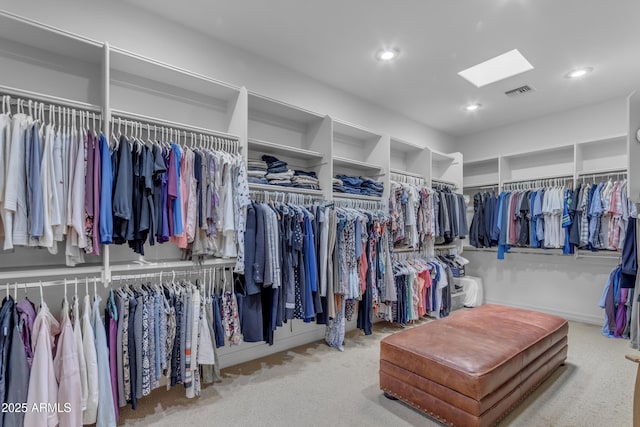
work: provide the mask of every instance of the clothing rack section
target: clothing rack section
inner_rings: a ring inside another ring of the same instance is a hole
[[[498,258],[503,259],[505,253],[513,247],[552,249],[562,249],[562,254],[574,254],[578,257],[593,257],[587,252],[602,250],[620,250],[624,245],[628,218],[636,216],[635,206],[627,200],[626,179],[612,180],[625,177],[623,171],[607,171],[601,175],[610,179],[599,183],[589,174],[577,179],[574,186],[573,176],[561,176],[528,181],[510,182],[504,185],[504,190],[499,196],[492,192],[479,192],[474,195],[474,213],[470,231],[470,244],[476,247],[498,247]]]
[[[448,181],[432,178],[431,180],[431,184],[432,188],[440,190],[446,190],[453,191],[457,190],[457,186],[455,183]]]
[[[246,207],[250,202],[244,161],[240,153],[237,137],[201,128],[114,110],[111,119],[112,156],[114,168],[106,173],[112,175],[113,188],[111,204],[114,212],[111,224],[105,226],[111,239],[103,239],[103,243],[126,244],[136,253],[145,256],[145,246],[172,242],[181,250],[183,259],[208,257],[237,258],[237,271],[243,270],[242,243]],[[109,193],[103,196],[109,202]]]
[[[592,173],[586,172],[579,172],[576,181],[584,184],[590,182],[595,185],[596,179],[600,180],[604,179],[606,180],[610,179],[619,181],[626,179],[628,174],[626,168]]]
[[[264,190],[250,189],[249,194],[252,201],[257,202],[267,202],[271,201],[283,203],[288,203],[307,206],[319,202],[323,204],[324,200],[321,194],[306,194]]]
[[[66,264],[71,267],[84,261],[84,255],[100,255],[99,242],[91,233],[94,209],[100,209],[92,200],[93,191],[87,191],[85,144],[97,142],[103,118],[98,107],[87,105],[87,110],[75,108],[85,104],[28,92],[33,98],[11,98],[12,93],[21,93],[10,89],[2,98],[2,113],[0,117],[0,215],[2,219],[0,230],[4,250],[15,250],[19,248],[46,248],[50,255],[64,254]],[[66,242],[63,250],[59,252],[58,243]]]
[[[120,135],[124,126],[124,133],[133,137],[155,141],[173,141],[184,147],[207,149],[213,151],[220,151],[232,154],[239,154],[241,150],[238,137],[233,135],[219,132],[199,127],[177,123],[165,120],[117,110],[111,110],[112,138],[116,140],[115,131]]]
[[[460,265],[454,257],[441,255],[435,256],[422,256],[415,253],[398,253],[393,263],[394,283],[397,297],[393,300],[388,300],[379,306],[377,315],[380,319],[397,322],[402,325],[412,323],[426,316],[437,318],[448,316],[451,310],[462,307],[464,299],[464,293],[455,281],[460,275]],[[456,298],[454,307],[452,296]]]
[[[546,187],[557,187],[562,186],[571,188],[573,185],[573,175],[566,175],[564,176],[551,177],[531,180],[530,179],[518,180],[513,180],[503,183],[503,191],[528,190]]]
[[[385,210],[386,206],[383,201],[373,200],[365,200],[349,198],[347,197],[343,198],[338,195],[334,193],[333,198],[333,203],[336,207],[352,209],[377,210]]]
[[[631,346],[637,349],[637,345],[633,345],[633,342],[637,342],[638,329],[632,326],[632,322],[633,316],[632,311],[637,309],[637,304],[633,304],[636,299],[635,295],[635,280],[637,273],[637,265],[633,266],[629,263],[621,263],[611,271],[605,284],[602,295],[599,301],[599,305],[604,311],[604,320],[602,330],[603,335],[610,338],[622,338],[629,339],[633,333],[634,337]],[[632,255],[637,257],[637,252]]]
[[[396,171],[391,171],[390,176],[390,181],[394,182],[426,187],[427,186],[427,182],[426,178],[418,175],[404,172]]]

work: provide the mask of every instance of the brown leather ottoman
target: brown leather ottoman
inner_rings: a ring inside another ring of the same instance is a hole
[[[391,335],[381,340],[380,365],[380,388],[388,395],[397,398],[447,424],[458,426],[493,426],[566,360],[568,322],[560,317],[532,311],[497,305],[485,305],[474,309],[454,313],[449,317]]]

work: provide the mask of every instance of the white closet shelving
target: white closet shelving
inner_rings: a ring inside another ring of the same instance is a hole
[[[626,135],[618,135],[610,138],[576,144],[575,150],[576,162],[576,176],[623,171],[627,169],[627,139]]]
[[[499,171],[499,157],[494,157],[466,163],[464,164],[463,177],[463,185],[465,189],[484,187],[498,186],[500,180]]]
[[[95,112],[99,114],[102,110],[104,98],[101,74],[104,64],[104,47],[102,43],[69,34],[52,28],[35,25],[30,21],[7,15],[0,15],[0,68],[2,75],[0,93],[10,95],[15,99],[38,99],[42,101]],[[23,270],[60,266],[65,266],[64,243],[61,243],[58,255],[50,255],[47,250],[38,251],[31,248],[15,247],[13,252],[6,252],[1,254],[0,268]],[[102,262],[102,257],[87,256],[85,261],[95,269],[99,269]]]
[[[110,47],[110,108],[115,111],[129,112],[236,135],[243,132],[236,124],[243,120],[241,111],[245,108],[240,89],[191,72],[113,47]]]
[[[250,184],[250,189],[303,193],[326,197],[330,196],[331,164],[331,119],[327,117],[275,100],[251,92],[248,97],[248,158],[259,159],[265,154],[273,156],[288,163],[290,169],[297,169],[316,172],[320,183],[320,190],[309,190],[271,185]]]
[[[0,66],[2,70],[2,85],[8,87],[59,97],[100,108],[103,103],[102,73],[104,56],[103,43],[77,36],[49,27],[34,24],[30,21],[0,13]]]
[[[441,183],[452,184],[455,189],[459,192],[463,187],[463,157],[461,153],[453,153],[447,154],[436,151],[431,151],[431,172],[430,181],[432,185],[435,183]]]
[[[377,201],[385,201],[388,197],[389,191],[388,186],[390,142],[390,138],[359,126],[339,120],[333,119],[333,155],[332,159],[333,167],[333,176],[341,175],[361,176],[386,183],[382,197],[353,195],[354,194],[333,193],[333,197]]]
[[[390,173],[397,174],[424,179],[425,183],[428,182],[431,172],[431,150],[420,145],[392,137],[390,140]]]
[[[191,128],[209,133],[238,137],[241,148],[246,142],[246,90],[228,85],[210,78],[166,64],[114,47],[109,47],[109,104],[111,115],[178,128]],[[145,243],[145,260],[155,262],[180,259],[181,251],[173,243],[151,245]],[[111,254],[112,262],[128,262],[136,260],[140,257],[131,250],[113,250]],[[177,139],[184,140],[188,138],[189,131],[185,130]]]
[[[588,179],[592,174],[594,182],[606,175],[626,174],[628,170],[627,135],[616,135],[611,137],[552,148],[470,161],[464,164],[464,185],[468,196],[491,187],[502,190],[504,185],[515,182],[541,180],[566,177],[575,183],[581,179]],[[576,257],[586,257],[605,258],[613,256],[606,251],[594,252],[576,249]],[[513,250],[512,253],[541,253],[558,256],[558,251],[525,248],[521,250]],[[473,214],[473,205],[469,204],[467,212],[469,223]],[[484,249],[466,248],[470,250],[495,251],[495,248]]]
[[[574,144],[561,147],[503,156],[500,159],[501,184],[517,181],[541,179],[553,177],[568,176],[574,176]]]
[[[502,188],[503,185],[513,182],[561,177],[578,178],[593,175],[624,173],[628,170],[627,141],[627,135],[617,135],[611,137],[552,148],[512,154],[470,161],[464,164],[464,186],[470,190],[477,188],[494,186]]]

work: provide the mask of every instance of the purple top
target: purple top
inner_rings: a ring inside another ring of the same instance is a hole
[[[94,194],[93,189],[94,181],[95,145],[92,137],[91,132],[87,132],[86,147],[86,160],[85,183],[85,209],[89,217],[94,218]]]
[[[16,308],[19,315],[20,328],[20,333],[27,357],[27,361],[30,367],[31,367],[33,359],[32,343],[31,338],[34,322],[36,317],[36,312],[32,302],[26,299],[16,304]]]

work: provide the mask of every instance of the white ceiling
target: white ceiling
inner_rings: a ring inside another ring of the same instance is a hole
[[[251,52],[269,57],[276,62],[453,135],[463,135],[551,113],[627,95],[640,85],[640,0],[630,0],[348,0],[303,1],[299,0],[226,0],[208,1],[186,0],[125,0],[148,10]],[[516,47],[536,68],[518,76],[478,89],[457,75],[459,71]],[[373,57],[381,46],[396,46],[402,53],[393,64],[382,64]],[[579,81],[570,81],[563,76],[570,70],[580,66],[594,67],[593,73]],[[524,84],[532,85],[537,91],[521,97],[507,98],[503,92]],[[472,114],[462,111],[462,106],[471,101],[480,102],[484,108]]]

